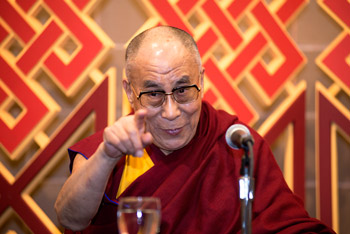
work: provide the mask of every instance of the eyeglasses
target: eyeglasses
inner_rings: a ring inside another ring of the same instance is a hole
[[[141,105],[145,107],[151,107],[155,108],[161,106],[164,102],[167,94],[168,95],[172,95],[173,100],[180,104],[185,104],[193,102],[198,99],[199,94],[200,90],[197,85],[191,85],[189,86],[184,86],[176,88],[175,88],[171,91],[173,92],[167,93],[164,91],[150,91],[140,92],[140,93],[137,97],[137,98],[140,102]]]

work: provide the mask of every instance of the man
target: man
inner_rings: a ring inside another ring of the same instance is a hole
[[[182,30],[167,26],[160,26],[145,31],[132,40],[126,51],[126,79],[122,81],[124,89],[135,113],[121,118],[103,131],[85,139],[69,149],[72,173],[62,188],[55,205],[59,220],[65,228],[77,231],[84,229],[83,233],[117,233],[116,215],[118,199],[127,196],[152,196],[160,198],[162,207],[162,217],[160,233],[235,233],[240,231],[240,206],[238,192],[238,179],[242,152],[228,147],[224,138],[227,128],[233,124],[240,123],[236,116],[232,116],[223,111],[217,111],[207,103],[202,101],[204,72],[196,44],[191,36]],[[300,233],[304,232],[333,233],[330,229],[317,220],[310,218],[299,201],[288,188],[267,144],[254,130],[250,129],[255,140],[254,149],[255,175],[255,199],[253,203],[253,220],[252,224],[254,233]]]

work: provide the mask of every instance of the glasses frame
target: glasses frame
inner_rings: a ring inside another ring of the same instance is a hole
[[[141,91],[136,97],[139,101],[141,105],[142,106],[148,108],[156,108],[162,106],[165,101],[167,95],[171,95],[173,100],[180,104],[185,104],[193,102],[197,100],[199,96],[198,93],[202,90],[196,84],[192,84],[194,85],[183,86],[172,89],[172,91],[168,93],[162,90],[152,91]],[[174,94],[177,90],[189,88],[193,88],[192,87],[196,88],[198,92],[197,94],[197,98],[190,102],[182,103],[178,102],[175,97]],[[159,105],[155,106],[146,106],[142,104],[141,100],[141,96],[144,94],[155,93],[153,92],[162,93],[164,94],[164,97],[162,101]],[[136,93],[134,89],[131,84],[132,89],[136,95]]]

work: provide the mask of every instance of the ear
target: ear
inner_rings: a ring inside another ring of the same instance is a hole
[[[204,94],[204,77],[205,69],[203,66],[200,73],[200,77],[201,91],[201,98],[203,98]]]
[[[134,98],[133,97],[133,92],[129,81],[125,78],[124,78],[122,82],[124,90],[126,93],[128,100],[131,105],[133,105]]]

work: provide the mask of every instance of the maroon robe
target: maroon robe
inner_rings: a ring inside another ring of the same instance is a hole
[[[230,149],[225,140],[225,133],[228,127],[239,122],[238,118],[223,111],[218,111],[204,101],[196,134],[188,145],[166,156],[154,145],[150,145],[146,150],[154,163],[153,167],[133,182],[120,196],[152,196],[160,198],[162,208],[160,233],[222,234],[239,232],[241,228],[240,205],[238,183],[239,173],[243,151]],[[249,128],[255,141],[254,148],[254,157],[255,197],[253,204],[253,210],[252,233],[334,233],[332,230],[316,219],[310,218],[303,206],[300,199],[295,196],[288,187],[268,145],[253,129]],[[83,233],[117,233],[116,213],[117,209],[117,202],[115,198],[124,167],[124,157],[117,165],[111,175],[100,209],[90,225]],[[72,163],[77,152],[88,158],[93,154],[102,140],[102,131],[81,141],[69,149]]]

